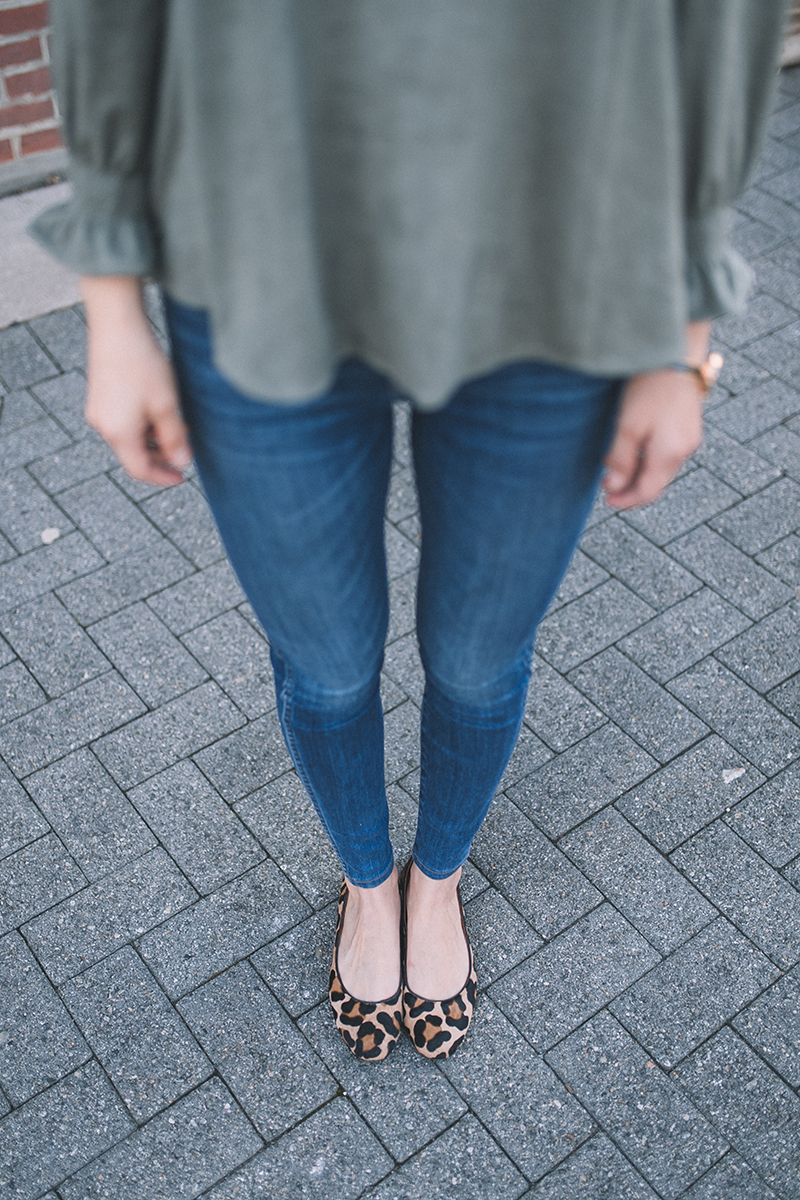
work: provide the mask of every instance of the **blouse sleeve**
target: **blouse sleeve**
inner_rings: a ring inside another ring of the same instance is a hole
[[[733,203],[745,188],[761,144],[777,77],[777,57],[786,11],[785,0],[678,0],[677,10],[683,125],[688,310],[689,320],[712,318],[742,310],[752,278],[750,268],[729,242]]]
[[[122,4],[103,0],[60,0],[53,5],[54,73],[66,144],[69,151],[73,199],[42,212],[29,228],[36,240],[68,267],[86,275],[150,274],[156,269],[158,241],[149,203],[148,176],[166,0],[123,0]]]

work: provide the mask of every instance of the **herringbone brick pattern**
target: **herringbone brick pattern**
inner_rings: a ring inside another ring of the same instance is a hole
[[[599,505],[543,627],[523,736],[465,874],[464,892],[483,988],[472,1036],[450,1064],[421,1060],[406,1039],[384,1066],[356,1063],[334,1031],[324,998],[339,872],[279,738],[266,643],[228,566],[196,482],[165,492],[129,481],[81,420],[84,323],[78,310],[59,311],[0,332],[0,1088],[0,1194],[19,1200],[290,1196],[484,1200],[653,1200],[795,1200],[800,1173],[800,136],[800,71],[784,72],[768,146],[737,223],[736,238],[757,269],[758,290],[746,315],[717,325],[727,367],[709,405],[706,443],[657,505],[622,517]],[[421,674],[413,637],[416,502],[401,411],[387,529],[393,615],[385,668],[388,782],[396,848],[403,858],[413,835]]]

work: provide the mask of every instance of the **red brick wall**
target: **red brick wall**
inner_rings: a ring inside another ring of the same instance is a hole
[[[0,0],[0,172],[14,164],[19,168],[28,162],[35,171],[35,156],[44,151],[51,151],[61,146],[57,103],[51,80],[49,64],[48,4],[39,0]]]

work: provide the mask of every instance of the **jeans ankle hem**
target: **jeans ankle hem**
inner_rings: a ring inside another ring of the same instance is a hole
[[[378,887],[390,877],[395,865],[393,856],[389,868],[372,879],[366,881],[360,882],[352,878],[345,868],[345,878],[349,884],[355,887],[366,889],[370,889]]]
[[[417,855],[416,851],[412,851],[412,858],[419,871],[430,879],[440,881],[448,878],[463,866],[466,862],[468,856],[464,858],[453,867],[444,871],[434,871],[424,866]]]

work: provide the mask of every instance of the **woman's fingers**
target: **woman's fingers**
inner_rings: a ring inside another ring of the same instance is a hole
[[[122,378],[96,373],[90,384],[86,410],[86,420],[111,447],[123,467],[133,478],[163,486],[179,483],[183,478],[181,471],[190,464],[191,457],[186,428],[180,414],[177,396],[169,373],[133,370]]]
[[[145,431],[144,436],[111,445],[119,461],[128,474],[138,480],[155,484],[159,486],[171,486],[182,482],[184,477],[180,469],[170,464],[169,459],[163,455],[156,441]]]
[[[640,470],[642,445],[640,438],[636,432],[618,422],[613,444],[605,460],[606,473],[603,482],[608,497],[626,495],[633,486]]]
[[[654,501],[678,471],[684,460],[698,448],[702,439],[702,396],[693,377],[676,371],[663,370],[637,376],[630,380],[621,403],[614,440],[606,460],[605,490],[607,502],[614,508],[626,509]]]
[[[169,408],[154,418],[152,429],[152,440],[165,463],[179,471],[188,467],[192,458],[192,453],[188,438],[188,430],[181,416],[176,399]]]
[[[676,464],[659,456],[652,442],[647,442],[641,448],[641,453],[636,472],[627,484],[615,491],[607,490],[607,502],[612,506],[619,509],[626,509],[650,503],[657,498],[675,474],[680,464]]]
[[[160,473],[162,481],[179,482],[184,478],[181,472],[190,465],[192,453],[188,438],[188,431],[180,413],[177,396],[173,390],[168,396],[162,398],[162,402],[151,416],[145,432],[145,445],[149,458],[149,466],[151,471]]]

